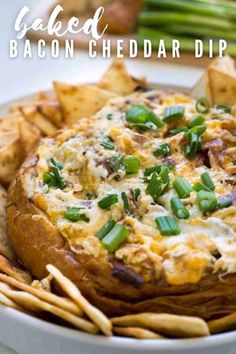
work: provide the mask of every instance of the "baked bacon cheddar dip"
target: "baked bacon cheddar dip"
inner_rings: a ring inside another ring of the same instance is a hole
[[[37,279],[46,278],[49,271],[58,281],[57,272],[61,272],[74,283],[88,301],[109,317],[126,316],[113,319],[116,334],[128,335],[130,330],[118,327],[142,327],[141,317],[148,328],[148,318],[158,318],[160,323],[168,321],[168,316],[178,315],[174,319],[193,317],[196,321],[216,321],[215,332],[221,331],[223,326],[217,327],[218,321],[236,313],[236,185],[236,124],[234,107],[202,95],[195,99],[186,94],[168,90],[152,89],[145,83],[129,77],[123,63],[115,62],[101,81],[98,86],[77,86],[55,83],[56,100],[60,119],[60,130],[48,136],[44,136],[27,155],[26,159],[9,188],[7,206],[7,220],[8,234],[18,260]],[[205,326],[201,333],[197,332],[191,335],[208,335],[208,326],[203,322]],[[162,327],[158,333],[166,334]],[[171,336],[177,335],[174,328]]]

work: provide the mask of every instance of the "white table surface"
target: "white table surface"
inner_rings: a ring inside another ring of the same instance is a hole
[[[89,59],[87,53],[80,52],[76,58],[67,60],[63,58],[53,59],[49,55],[44,59],[39,59],[35,57],[31,59],[23,59],[19,57],[15,59],[10,59],[8,54],[9,48],[9,39],[15,39],[14,26],[14,22],[19,11],[23,5],[27,5],[31,8],[38,6],[38,2],[44,2],[49,0],[0,0],[0,104],[1,104],[36,91],[50,88],[52,80],[60,80],[70,82],[96,82],[100,77],[110,63],[110,60],[101,58]],[[134,61],[127,61],[128,68],[133,75],[138,76],[146,76],[149,81],[153,82],[191,87],[196,81],[200,77],[201,69],[183,66],[178,66],[148,60],[136,60]],[[13,354],[13,352],[0,344],[0,354]]]

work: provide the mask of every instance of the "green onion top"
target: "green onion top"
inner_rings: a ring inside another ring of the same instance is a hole
[[[206,126],[204,125],[201,125],[193,127],[184,133],[184,137],[188,142],[190,139],[192,134],[194,134],[200,136],[204,134],[206,130]]]
[[[170,151],[170,146],[166,143],[164,143],[160,145],[153,153],[153,155],[157,157],[160,156],[165,156],[170,154],[171,150]]]
[[[197,151],[201,148],[202,144],[201,137],[200,137],[196,134],[191,134],[189,140],[189,144],[186,144],[185,147],[185,151],[184,149],[185,155],[188,159],[189,158],[195,155]]]
[[[140,164],[140,161],[138,157],[134,156],[126,156],[123,161],[125,168],[126,174],[134,174],[138,173],[139,168]]]
[[[167,132],[172,136],[179,134],[179,133],[188,131],[188,127],[179,127],[171,129]]]
[[[197,194],[197,203],[199,207],[199,209],[203,212],[207,212],[214,211],[216,208],[218,203],[214,192],[209,192],[201,190]]]
[[[50,187],[57,187],[63,190],[66,186],[67,184],[61,174],[61,170],[65,167],[64,166],[62,163],[58,162],[56,162],[54,158],[50,158],[48,161],[48,164],[50,168],[50,172],[45,172],[43,175],[43,183],[49,186]]]
[[[147,186],[146,191],[147,194],[152,196],[153,199],[156,203],[158,199],[164,192],[165,192],[168,186],[168,182],[164,182],[162,178],[155,172],[151,175],[151,178]]]
[[[232,111],[232,110],[230,106],[218,104],[217,106],[216,104],[216,109],[217,109],[223,113],[229,113],[229,115]]]
[[[170,216],[160,216],[162,217],[157,217],[155,220],[158,228],[160,231],[161,235],[165,236],[169,236],[176,235],[180,234],[180,228],[176,221],[174,217]]]
[[[205,121],[205,117],[201,115],[199,115],[195,117],[189,122],[189,125],[188,123],[189,128],[192,128],[196,126],[203,125],[203,124]]]
[[[60,162],[57,162],[54,158],[50,158],[48,161],[48,165],[51,167],[56,167],[60,170],[62,170],[64,168],[64,164]]]
[[[174,106],[170,106],[165,108],[164,113],[163,120],[165,123],[169,123],[180,119],[184,117],[185,112],[185,108],[184,106],[176,105]]]
[[[97,237],[101,240],[110,232],[115,225],[116,224],[114,220],[110,219],[96,234]]]
[[[108,194],[107,196],[102,199],[98,202],[98,206],[102,209],[106,209],[110,207],[112,205],[118,202],[118,195],[116,194]]]
[[[211,176],[207,173],[209,172],[206,172],[202,174],[201,177],[202,183],[206,186],[211,190],[214,191],[215,189],[215,185],[211,178]]]
[[[82,221],[89,222],[89,218],[83,213],[81,215],[81,210],[84,208],[71,207],[70,206],[64,214],[64,217],[69,220],[73,222],[74,222]]]
[[[104,248],[105,248],[111,253],[112,253],[117,250],[120,245],[121,244],[126,241],[129,235],[129,230],[124,226],[120,224],[116,224],[102,239],[101,242]]]
[[[109,137],[106,137],[101,143],[100,145],[104,147],[106,149],[113,150],[115,147],[115,145]]]
[[[189,218],[190,214],[188,210],[185,207],[178,197],[172,197],[170,201],[172,211],[178,219],[185,219]]]
[[[198,191],[202,190],[206,191],[211,192],[211,189],[206,186],[205,184],[198,182],[194,184],[193,188],[196,192],[200,192]]]
[[[136,188],[134,192],[135,196],[135,198],[137,201],[140,196],[141,194],[141,189],[140,188]]]
[[[177,193],[179,197],[179,198],[184,199],[189,197],[191,192],[193,191],[192,187],[188,181],[187,179],[183,178],[176,178],[173,182],[173,186]]]
[[[128,213],[130,211],[130,207],[128,198],[125,192],[123,192],[122,191],[121,196],[122,199],[125,212]]]
[[[106,117],[107,119],[108,120],[112,120],[113,116],[112,112],[111,114],[110,112],[109,115],[108,113]]]
[[[160,129],[163,125],[163,123],[159,117],[150,109],[147,106],[143,105],[136,105],[129,108],[129,109],[126,113],[126,122],[130,124],[136,126],[140,128],[149,129],[152,127],[152,124]]]
[[[56,180],[53,174],[49,173],[50,172],[45,172],[43,175],[43,184],[45,185],[49,185],[47,186],[52,187],[57,186]]]
[[[150,176],[153,172],[157,172],[159,174],[163,169],[164,168],[168,169],[168,171],[170,171],[170,167],[168,165],[164,164],[158,164],[160,165],[156,165],[145,169],[144,172],[144,176]]]
[[[206,99],[208,98],[202,97],[200,97],[196,102],[195,108],[198,113],[208,113],[210,108],[210,102]]]

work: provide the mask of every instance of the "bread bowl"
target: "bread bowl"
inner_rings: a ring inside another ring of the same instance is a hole
[[[39,147],[28,157],[9,189],[7,207],[8,233],[19,260],[39,279],[46,276],[45,269],[48,263],[54,264],[73,281],[90,301],[109,316],[117,316],[148,311],[198,316],[207,320],[232,313],[236,311],[235,275],[236,257],[235,158],[235,118],[225,109],[213,106],[201,114],[207,129],[201,135],[201,140],[193,156],[185,156],[184,151],[189,143],[189,135],[182,131],[172,136],[174,128],[184,127],[193,135],[193,120],[197,115],[196,101],[187,95],[164,91],[152,91],[141,88],[129,96],[112,97],[99,112],[87,118],[82,118],[72,128],[65,128],[54,137],[41,140]],[[191,215],[186,219],[178,219],[170,206],[170,199],[179,196],[172,185],[176,178],[186,178],[191,186],[201,183],[202,175],[207,172],[213,182],[216,199],[214,208],[203,213],[198,204],[199,191],[190,190],[188,198],[179,198]],[[117,245],[106,243],[99,233],[111,218],[124,231]],[[148,168],[161,165],[168,171],[169,181],[158,196],[150,189],[151,177],[160,178],[160,167],[149,173]],[[175,217],[178,226],[176,235],[165,236],[155,220],[163,216]],[[139,107],[138,118],[145,116],[145,124],[132,121],[132,107]],[[165,113],[173,106],[179,107],[179,119],[173,119]],[[104,198],[111,194],[116,195],[111,206],[104,205]],[[232,201],[227,207],[220,209],[219,202],[226,199]],[[55,168],[60,176],[60,183],[55,185]],[[170,151],[163,150],[163,144],[168,144]],[[164,116],[164,124],[160,123]]]

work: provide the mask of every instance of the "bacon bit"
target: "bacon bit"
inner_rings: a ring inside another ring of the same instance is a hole
[[[203,149],[211,150],[216,153],[217,152],[218,152],[222,151],[225,147],[225,145],[222,139],[220,138],[218,138],[207,142],[206,144],[205,142]]]
[[[116,261],[112,270],[112,277],[113,277],[125,283],[127,283],[131,285],[136,288],[141,288],[144,282],[144,280],[142,276],[138,273],[132,269]]]
[[[138,143],[141,144],[142,144],[149,140],[149,137],[146,136],[138,133],[134,133],[133,136],[133,140]]]

